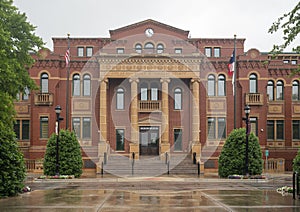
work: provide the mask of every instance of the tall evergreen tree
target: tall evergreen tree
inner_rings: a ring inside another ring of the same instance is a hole
[[[221,153],[219,159],[219,167],[218,169],[220,177],[227,177],[235,174],[239,175],[243,175],[245,171],[245,166],[246,132],[245,128],[239,128],[241,129],[236,129],[231,132],[224,145]],[[258,175],[262,173],[263,162],[262,158],[262,154],[257,136],[250,132],[248,139],[249,149],[248,147],[249,175]]]
[[[67,130],[61,130],[59,134],[59,175],[73,175],[76,177],[80,177],[82,173],[82,167],[83,165],[80,145],[77,139],[75,132],[71,132]],[[54,176],[56,173],[56,148],[57,136],[54,132],[51,136],[47,143],[47,147],[44,159],[44,174],[50,176]]]

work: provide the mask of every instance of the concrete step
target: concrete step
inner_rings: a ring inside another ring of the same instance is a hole
[[[132,166],[133,160],[125,156],[113,155],[108,158],[107,162],[104,166],[104,172],[116,175],[122,176],[126,175],[143,176],[157,176],[165,174],[168,172],[168,166],[165,161],[161,160],[159,156],[146,156],[148,157],[141,156],[138,160],[134,160],[133,169]],[[194,175],[198,173],[198,168],[197,164],[193,164],[192,158],[190,154],[186,155],[186,154],[172,154],[169,157],[169,174],[189,174]]]

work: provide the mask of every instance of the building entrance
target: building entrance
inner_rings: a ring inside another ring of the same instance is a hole
[[[140,155],[158,155],[159,153],[159,127],[155,126],[143,126],[139,128],[140,151]]]

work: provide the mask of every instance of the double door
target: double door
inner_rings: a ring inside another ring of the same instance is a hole
[[[140,154],[143,155],[158,155],[159,153],[159,127],[155,126],[143,126],[139,128],[140,147]]]

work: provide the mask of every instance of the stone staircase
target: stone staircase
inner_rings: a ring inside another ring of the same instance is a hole
[[[169,161],[170,161],[170,174],[183,175],[197,175],[198,173],[198,165],[193,163],[191,154],[172,154]]]
[[[160,156],[140,156],[139,160],[134,160],[134,161],[126,156],[118,155],[110,155],[107,162],[104,166],[104,173],[122,177],[129,176],[133,176],[137,177],[141,176],[160,176],[168,173],[168,166],[164,160],[160,160]],[[169,174],[176,174],[181,175],[179,174],[192,175],[197,175],[198,171],[197,168],[197,164],[193,164],[192,159],[190,154],[186,155],[187,154],[172,154],[169,158]]]

